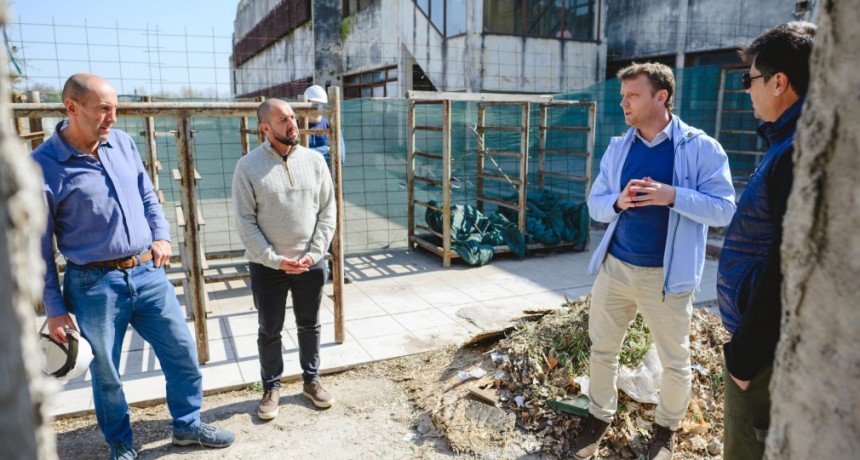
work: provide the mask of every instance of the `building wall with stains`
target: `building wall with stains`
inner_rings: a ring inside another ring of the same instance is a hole
[[[736,48],[751,41],[766,29],[788,21],[801,19],[815,21],[817,14],[817,0],[801,2],[794,0],[732,0],[714,1],[692,0],[606,0],[608,60],[626,60],[644,57],[697,53]]]
[[[412,86],[413,65],[417,64],[437,90],[444,91],[552,93],[575,91],[601,80],[604,72],[606,48],[604,40],[579,41],[485,34],[483,21],[484,1],[467,0],[466,34],[445,39],[420,9],[410,0],[379,0],[346,18],[342,18],[342,0],[312,0],[313,19],[233,70],[234,94],[244,94],[281,83],[312,76],[314,83],[322,85],[342,85],[342,76],[397,65],[398,81],[392,86],[397,96],[403,96]],[[237,8],[234,43],[246,34],[279,2],[275,0],[242,0]],[[596,14],[597,29],[602,37],[605,14]]]

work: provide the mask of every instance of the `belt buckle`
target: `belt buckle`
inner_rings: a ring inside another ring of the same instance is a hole
[[[118,259],[113,263],[115,263],[115,267],[121,269],[125,269],[132,268],[137,265],[135,261],[135,256],[129,256],[129,257]],[[130,266],[126,267],[125,265],[126,261],[130,261],[131,262]]]

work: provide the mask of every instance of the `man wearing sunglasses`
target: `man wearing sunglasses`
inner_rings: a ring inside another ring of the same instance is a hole
[[[794,134],[809,82],[809,62],[816,25],[804,22],[791,22],[766,31],[740,52],[744,62],[750,64],[750,71],[742,76],[743,86],[750,96],[756,117],[764,122],[757,131],[770,146],[751,178],[738,204],[738,209],[727,230],[719,264],[717,284],[718,301],[724,325],[733,337],[725,344],[724,459],[761,459],[764,452],[764,441],[769,425],[770,401],[769,384],[781,320],[781,290],[780,247],[782,239],[782,223],[792,182]]]

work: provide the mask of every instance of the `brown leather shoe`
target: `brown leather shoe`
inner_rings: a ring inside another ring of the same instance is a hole
[[[585,421],[581,427],[580,433],[574,444],[573,451],[574,457],[578,460],[588,460],[598,452],[600,442],[607,432],[609,428],[609,423],[603,421],[589,414]]]
[[[273,389],[264,391],[263,396],[258,407],[258,417],[263,420],[270,420],[275,418],[279,412],[279,401],[280,397],[279,393],[279,389],[275,388]]]
[[[675,432],[666,427],[656,424],[655,425],[655,430],[652,442],[649,447],[649,451],[648,460],[671,460],[674,451],[675,443]]]
[[[332,406],[335,401],[333,396],[323,388],[319,380],[314,380],[313,382],[303,384],[303,395],[312,401],[315,406],[319,408],[328,408]]]

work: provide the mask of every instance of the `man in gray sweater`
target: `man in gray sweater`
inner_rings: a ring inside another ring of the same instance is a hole
[[[266,135],[266,141],[238,162],[233,176],[233,201],[237,225],[249,262],[250,282],[259,324],[257,340],[264,393],[258,408],[258,417],[264,420],[274,419],[278,413],[280,380],[283,373],[282,334],[288,293],[292,291],[292,303],[296,321],[300,363],[304,382],[303,394],[318,407],[327,408],[333,404],[335,398],[320,385],[319,374],[320,327],[319,311],[326,274],[324,256],[333,236],[336,223],[336,210],[332,180],[326,164],[321,155],[300,145],[296,117],[291,107],[285,101],[270,99],[261,104],[257,112],[259,129]]]

